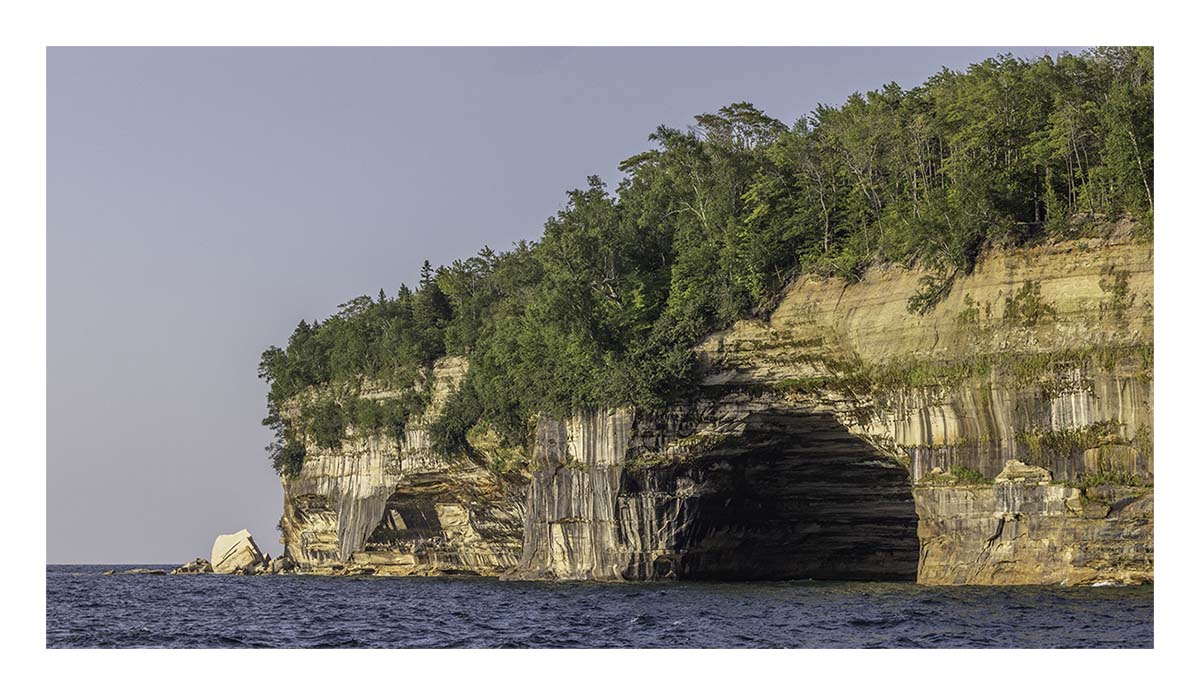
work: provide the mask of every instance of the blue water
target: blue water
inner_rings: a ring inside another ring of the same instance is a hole
[[[102,576],[102,571],[126,566],[52,565],[47,568],[47,646],[52,647],[323,647],[346,648],[389,647],[628,647],[632,648],[969,647],[1153,647],[1153,592],[1151,587],[984,587],[934,588],[898,583],[820,582],[705,583],[641,583],[633,584],[507,582],[475,577],[415,578],[178,575]]]

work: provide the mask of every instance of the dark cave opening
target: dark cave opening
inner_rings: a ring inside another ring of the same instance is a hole
[[[768,412],[751,416],[744,431],[732,445],[683,467],[623,475],[622,496],[645,496],[652,490],[676,492],[659,496],[655,516],[669,525],[662,534],[670,551],[636,570],[648,576],[701,580],[749,580],[796,579],[915,581],[919,554],[916,513],[908,470],[847,430],[830,414]],[[678,495],[684,485],[699,494]]]

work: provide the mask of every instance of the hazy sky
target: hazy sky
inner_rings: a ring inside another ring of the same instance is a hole
[[[248,527],[264,550],[277,556],[281,490],[264,452],[265,385],[255,377],[259,355],[267,345],[284,343],[299,319],[323,318],[352,296],[416,284],[422,260],[442,265],[488,245],[498,250],[540,235],[541,225],[592,172],[615,186],[618,161],[647,148],[647,136],[660,122],[683,128],[697,114],[744,100],[789,123],[817,106],[894,81],[911,88],[944,66],[958,68],[1003,51],[1029,57],[1066,50],[1058,47],[1021,48],[559,49],[49,49],[48,53],[48,561],[52,563],[180,563],[209,553],[214,536]]]

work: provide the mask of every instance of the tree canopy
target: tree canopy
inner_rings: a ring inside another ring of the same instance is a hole
[[[800,273],[833,274],[854,282],[873,263],[901,264],[927,272],[924,291],[910,300],[910,311],[925,311],[988,247],[1032,243],[1063,232],[1081,217],[1130,215],[1149,231],[1153,212],[1153,49],[1121,47],[1029,61],[1001,55],[959,72],[944,70],[910,91],[893,84],[848,98],[841,106],[822,105],[789,127],[743,101],[700,116],[684,131],[660,125],[649,137],[651,148],[620,163],[624,177],[613,192],[593,175],[545,225],[541,238],[498,253],[486,247],[473,257],[434,269],[426,260],[419,287],[353,299],[324,321],[299,324],[285,348],[271,347],[262,356],[259,375],[270,383],[267,424],[277,431],[271,454],[278,470],[295,471],[304,457],[303,441],[335,447],[347,425],[402,433],[404,421],[421,407],[421,399],[365,406],[357,396],[364,380],[404,387],[418,383],[425,368],[442,355],[467,355],[471,365],[462,388],[431,431],[438,447],[463,448],[470,427],[489,426],[511,443],[524,443],[530,416],[621,404],[656,410],[691,393],[696,383],[691,346],[706,333],[773,308],[785,286]],[[297,419],[280,417],[286,402],[314,387],[339,387]]]

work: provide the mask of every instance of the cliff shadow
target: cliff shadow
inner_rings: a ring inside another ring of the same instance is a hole
[[[741,435],[725,439],[719,447],[684,463],[624,472],[618,497],[619,544],[642,549],[629,565],[628,577],[731,580],[802,579],[887,580],[915,581],[919,559],[918,522],[908,469],[849,432],[832,414],[772,411],[747,416]],[[649,535],[641,527],[649,521],[656,527]]]

